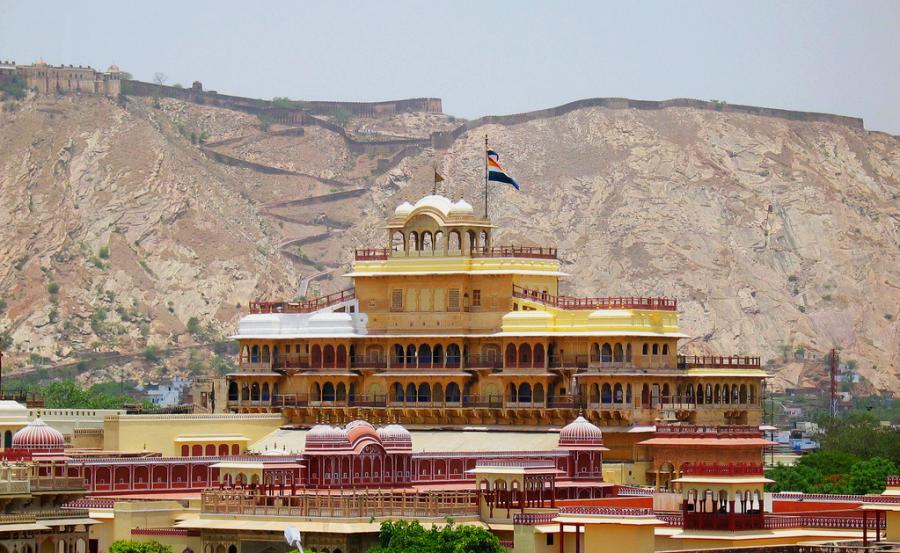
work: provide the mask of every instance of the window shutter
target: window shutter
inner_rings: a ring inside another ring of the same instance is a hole
[[[460,307],[460,293],[459,289],[449,289],[448,302],[448,311],[459,311]]]

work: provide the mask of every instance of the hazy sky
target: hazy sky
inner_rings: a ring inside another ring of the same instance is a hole
[[[694,98],[864,117],[867,128],[900,134],[900,0],[688,2],[679,1],[557,2],[393,1],[389,2],[213,1],[14,1],[0,0],[0,58],[27,64],[41,57],[51,64],[88,64],[103,69],[113,62],[145,81],[158,71],[169,75],[168,84],[202,81],[205,87],[224,93],[265,98],[375,100],[422,96],[442,97],[445,112],[468,118],[550,107],[580,98],[620,96],[638,99]]]

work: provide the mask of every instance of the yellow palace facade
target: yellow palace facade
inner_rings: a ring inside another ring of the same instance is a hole
[[[357,418],[414,425],[506,425],[539,427],[564,424],[580,414],[608,430],[626,434],[652,431],[653,424],[678,422],[703,425],[759,425],[761,421],[761,386],[765,375],[756,357],[679,357],[678,340],[688,337],[679,330],[676,300],[656,297],[610,297],[578,298],[560,295],[559,282],[566,276],[554,248],[493,245],[491,220],[476,215],[470,204],[430,194],[414,204],[401,203],[387,223],[387,247],[357,250],[350,273],[354,288],[305,302],[256,302],[239,324],[239,371],[228,376],[228,410],[244,413],[280,412],[294,424],[341,423]],[[611,457],[631,457],[634,439],[607,437]]]

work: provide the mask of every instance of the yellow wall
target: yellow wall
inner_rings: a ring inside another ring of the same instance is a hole
[[[585,526],[584,544],[583,551],[591,553],[621,553],[626,551],[630,553],[653,553],[655,547],[654,526],[634,526],[615,524],[590,524]]]
[[[104,448],[108,450],[131,451],[156,451],[165,456],[173,456],[180,455],[180,444],[175,443],[176,438],[183,435],[194,435],[215,436],[215,432],[232,435],[236,434],[245,436],[250,443],[257,441],[283,424],[283,418],[276,414],[205,414],[203,415],[117,415],[105,418]]]
[[[890,511],[886,511],[886,522],[887,526],[886,531],[886,537],[887,541],[900,542],[900,512]],[[874,516],[872,513],[870,516]]]
[[[176,518],[189,511],[179,501],[116,501],[112,510],[101,510],[105,514],[112,514],[113,518],[97,518],[101,523],[90,527],[90,538],[97,539],[100,553],[107,552],[112,542],[120,540],[148,541],[153,540],[173,546],[173,551],[180,552],[187,546],[196,551],[201,551],[201,537],[171,536],[133,536],[130,531],[134,528],[171,528],[177,522]]]

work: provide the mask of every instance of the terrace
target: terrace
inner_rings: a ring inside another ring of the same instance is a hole
[[[458,257],[467,255],[474,258],[513,258],[536,259],[558,259],[558,248],[508,245],[510,246],[486,247],[477,247],[467,251],[458,249],[454,250],[443,251],[428,249],[414,249],[407,251],[384,248],[367,248],[354,250],[354,261],[380,261],[392,258],[427,257]]]
[[[669,311],[677,311],[677,300],[664,297],[636,297],[632,296],[608,297],[588,297],[554,296],[542,291],[525,288],[517,285],[513,285],[512,297],[539,303],[559,309],[572,310],[630,309]]]

